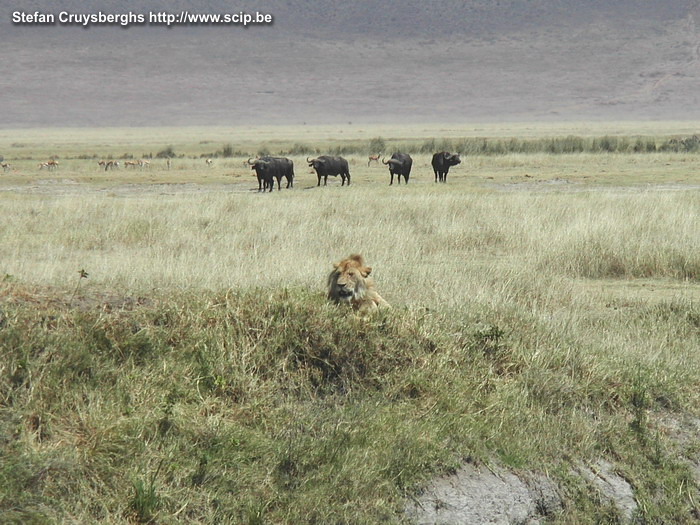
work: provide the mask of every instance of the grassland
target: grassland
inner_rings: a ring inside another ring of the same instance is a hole
[[[336,179],[320,189],[297,154],[295,188],[261,195],[243,160],[264,147],[275,154],[302,142],[313,149],[362,146],[377,137],[406,148],[434,137],[487,136],[505,140],[519,133],[511,128],[440,133],[428,127],[398,130],[368,129],[344,137],[313,127],[302,141],[289,129],[241,130],[121,130],[0,132],[0,150],[15,169],[0,176],[0,299],[0,521],[11,523],[123,523],[402,523],[404,503],[432,476],[451,471],[467,459],[546,473],[559,483],[567,504],[546,519],[553,523],[616,523],[621,517],[586,481],[570,476],[573,466],[606,457],[635,489],[640,523],[692,523],[698,519],[698,438],[691,430],[700,416],[700,158],[690,152],[469,155],[442,186],[434,184],[427,154],[417,153],[410,185],[389,187],[385,167],[367,166],[365,154],[349,154],[353,184],[342,188]],[[367,321],[325,303],[323,285],[331,263],[353,252],[362,252],[373,267],[379,291],[395,308]],[[692,130],[670,124],[653,127],[522,129],[522,136],[647,136],[660,142]],[[147,170],[99,171],[96,160],[157,153],[170,145],[177,155],[168,171],[160,158]],[[206,167],[202,157],[228,144],[239,154]],[[58,171],[37,170],[37,163],[58,156]]]

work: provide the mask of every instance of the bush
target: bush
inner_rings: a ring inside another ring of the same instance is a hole
[[[234,156],[234,152],[233,147],[231,144],[226,144],[222,149],[220,153],[220,156],[225,158],[229,158]]]
[[[370,140],[368,146],[368,153],[371,154],[383,153],[386,149],[386,143],[384,139],[380,137],[375,137]]]
[[[168,146],[168,147],[161,151],[160,151],[156,154],[156,158],[162,159],[167,158],[174,158],[177,156],[175,152],[174,151],[172,146]]]

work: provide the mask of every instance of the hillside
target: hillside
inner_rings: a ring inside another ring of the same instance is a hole
[[[157,10],[226,13],[232,9],[227,2],[62,2],[59,9],[51,2],[22,2],[0,8],[3,49],[0,64],[4,106],[0,126],[6,128],[32,126],[101,126],[365,123],[633,119],[700,119],[696,86],[699,73],[696,20],[700,13],[696,2],[611,2],[596,1],[583,4],[567,0],[522,0],[425,3],[411,0],[383,2],[241,2],[235,10],[268,12],[275,17],[272,26],[249,27],[181,26],[81,27],[74,25],[12,25],[12,11],[146,13]]]

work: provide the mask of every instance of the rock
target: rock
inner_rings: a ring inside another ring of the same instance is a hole
[[[637,509],[637,503],[634,497],[634,492],[632,486],[621,476],[614,472],[614,465],[605,460],[600,460],[590,467],[584,466],[578,468],[578,473],[585,479],[592,483],[600,492],[603,498],[613,503],[625,522],[631,522]]]
[[[466,464],[454,474],[436,479],[427,486],[419,497],[408,504],[406,512],[410,520],[419,525],[445,525],[449,524],[474,525],[490,524],[495,525],[508,525],[515,523],[534,525],[540,522],[543,517],[554,513],[561,509],[562,503],[555,486],[546,476],[532,473],[519,477],[507,470],[499,468],[478,467],[472,464]]]

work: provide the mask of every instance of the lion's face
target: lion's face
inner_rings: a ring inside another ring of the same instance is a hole
[[[342,272],[338,273],[335,282],[337,297],[340,302],[351,302],[352,299],[358,299],[364,296],[364,292],[366,291],[366,286],[364,277],[360,271],[354,268],[350,268]]]
[[[349,303],[360,300],[364,297],[367,290],[367,284],[366,279],[370,274],[372,269],[364,264],[362,257],[358,255],[354,255],[334,265],[334,269],[329,276],[328,282],[329,290],[328,295],[331,300],[338,303]]]

